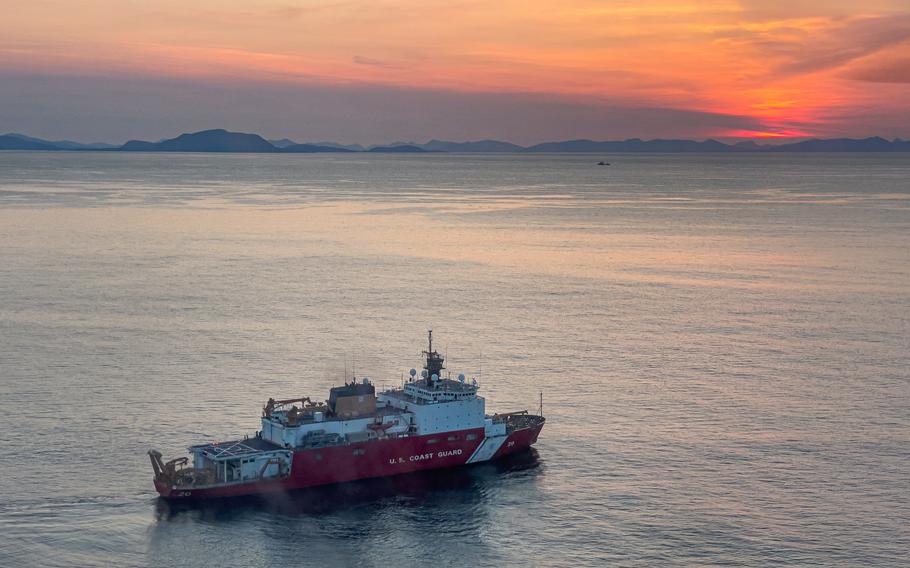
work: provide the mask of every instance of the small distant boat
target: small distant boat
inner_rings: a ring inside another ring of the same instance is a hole
[[[601,161],[596,164],[599,166],[610,166],[610,163],[603,161]]]

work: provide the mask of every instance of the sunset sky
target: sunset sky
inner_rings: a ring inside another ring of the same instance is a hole
[[[373,143],[402,140],[498,138],[523,143],[572,138],[749,137],[910,136],[910,0],[673,1],[522,1],[344,0],[272,1],[0,0],[0,132],[16,131],[43,137],[122,142],[130,138],[155,139],[191,130],[219,127],[299,140]]]

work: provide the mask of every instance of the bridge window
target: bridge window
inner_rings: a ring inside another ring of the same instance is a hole
[[[365,449],[361,448],[360,448],[353,450],[353,455],[356,456],[361,456],[365,454]]]
[[[454,441],[458,439],[458,436],[454,435],[450,435],[452,436],[448,436],[447,440],[450,441]]]
[[[433,438],[426,441],[427,445],[439,443],[439,439],[435,438]]]
[[[466,436],[466,440],[470,441],[478,439],[476,434],[467,434]]]

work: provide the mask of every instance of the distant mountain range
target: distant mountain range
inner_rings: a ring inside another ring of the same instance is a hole
[[[331,142],[299,143],[289,139],[267,140],[256,134],[232,132],[222,129],[215,129],[191,133],[184,133],[174,138],[153,142],[132,140],[120,146],[102,143],[82,143],[66,140],[50,141],[15,133],[0,135],[0,150],[95,151],[168,152],[311,153],[327,153],[372,152],[405,153],[441,152],[458,153],[595,153],[602,154],[625,153],[696,153],[777,152],[910,152],[910,142],[899,139],[889,140],[879,137],[856,139],[815,139],[775,145],[761,144],[750,141],[728,144],[712,139],[702,141],[659,139],[650,140],[630,139],[619,141],[597,141],[585,139],[543,143],[525,147],[497,140],[462,142],[431,140],[426,143],[400,142],[378,146],[344,145]]]
[[[0,135],[0,149],[22,149],[45,150],[98,150],[115,148],[118,146],[102,143],[80,143],[67,140],[49,141],[16,133],[9,133],[4,135]]]
[[[336,148],[339,149],[353,151],[364,151],[368,150],[364,146],[357,144],[346,145],[333,142],[322,141],[322,142],[307,143],[306,145],[310,146]],[[274,140],[268,140],[270,143],[278,148],[286,148],[290,146],[299,145],[298,143],[285,137],[284,139]]]

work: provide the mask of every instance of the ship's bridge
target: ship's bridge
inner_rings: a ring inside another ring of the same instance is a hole
[[[474,384],[448,379],[435,379],[431,377],[405,383],[401,392],[417,404],[430,404],[441,402],[467,399],[476,397],[478,387]]]
[[[378,403],[409,413],[412,417],[412,423],[417,433],[422,435],[484,427],[484,418],[485,400],[477,394],[477,386],[470,382],[432,378],[408,381],[401,389],[386,390],[378,395]]]

